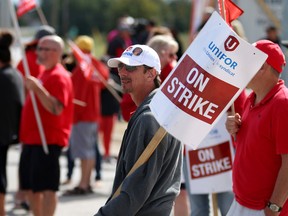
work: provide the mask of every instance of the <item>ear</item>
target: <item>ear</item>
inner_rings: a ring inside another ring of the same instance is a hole
[[[155,69],[153,68],[151,69],[150,69],[146,71],[147,77],[148,78],[154,80],[154,79],[157,75],[157,73]]]

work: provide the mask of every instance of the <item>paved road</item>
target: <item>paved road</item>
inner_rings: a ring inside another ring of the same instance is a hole
[[[109,163],[103,163],[102,168],[102,181],[97,183],[93,182],[92,183],[94,193],[89,195],[67,196],[62,195],[65,190],[70,189],[77,185],[80,177],[79,161],[76,161],[76,166],[73,173],[72,182],[70,185],[61,186],[58,195],[59,202],[57,207],[55,216],[90,216],[97,212],[97,211],[106,201],[111,191],[114,176],[116,161]],[[19,215],[23,216],[32,214],[26,212],[22,210],[13,210],[14,206],[14,195],[17,190],[18,181],[17,177],[17,173],[19,158],[20,151],[19,147],[15,146],[15,147],[10,148],[8,155],[8,193],[6,197],[6,203],[5,207],[7,212],[7,216],[12,216]],[[113,133],[113,137],[111,149],[112,155],[117,155],[120,147],[121,141],[124,131],[126,127],[126,123],[118,122],[115,128]],[[61,182],[65,181],[66,169],[66,160],[65,156],[61,156],[60,160],[61,166]]]

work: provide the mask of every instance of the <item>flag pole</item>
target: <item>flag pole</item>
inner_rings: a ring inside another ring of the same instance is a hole
[[[216,193],[212,193],[211,196],[212,200],[212,204],[213,214],[214,216],[218,216],[218,202]],[[220,11],[224,20],[226,21],[224,22],[227,22],[226,17],[225,2],[225,0],[221,0],[221,11]]]
[[[19,24],[17,20],[16,14],[13,6],[10,0],[8,1],[10,10],[11,16],[15,29],[17,37],[19,40],[21,51],[23,58],[23,63],[25,74],[25,76],[29,76],[30,74],[30,72],[24,48],[20,40],[21,36],[21,34]],[[43,127],[40,116],[36,101],[35,95],[33,91],[30,91],[30,94],[33,107],[37,124],[39,131],[43,149],[46,154],[49,154],[49,151],[47,145]]]
[[[195,5],[195,1],[191,1],[191,7],[190,12],[191,10],[190,15],[190,23],[191,21],[190,26],[189,42],[191,43],[193,39],[193,37],[194,31],[193,33],[194,25],[193,21],[194,19]]]
[[[40,6],[37,5],[36,8],[36,10],[40,19],[42,24],[44,25],[48,25],[47,19],[46,18],[43,12],[43,11]]]
[[[224,18],[225,22],[227,22],[226,13],[225,4],[225,0],[221,0],[221,6],[222,4],[221,10],[222,8],[221,14],[222,12],[222,17]]]
[[[125,179],[133,173],[142,165],[148,160],[153,153],[164,137],[166,134],[167,132],[161,125],[151,140],[136,162],[131,169],[125,178],[117,189],[114,193],[111,199],[111,200],[115,198],[120,194],[123,183]]]
[[[225,0],[221,0],[221,3],[222,7],[221,8],[222,16],[226,23],[227,23],[226,11],[225,4]],[[235,114],[235,107],[234,103],[232,103],[231,108],[231,112],[234,116]],[[236,137],[234,137],[234,140],[236,140]]]

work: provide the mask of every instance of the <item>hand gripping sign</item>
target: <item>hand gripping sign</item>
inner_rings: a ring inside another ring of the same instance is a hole
[[[214,12],[204,27],[183,55],[174,69],[166,79],[162,86],[150,103],[150,107],[155,117],[161,126],[169,133],[194,149],[198,146],[216,123],[232,104],[266,60],[267,55],[242,39],[227,25],[217,12]]]

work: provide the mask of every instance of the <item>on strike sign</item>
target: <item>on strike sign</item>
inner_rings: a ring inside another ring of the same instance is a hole
[[[191,168],[190,170],[190,174],[193,179],[206,177],[209,176],[215,175],[226,172],[232,170],[232,160],[229,143],[227,140],[226,142],[218,144],[217,146],[213,146],[208,148],[202,148],[197,150],[191,151],[188,152],[190,160],[189,159],[189,164]]]
[[[198,149],[194,150],[190,147],[186,145],[185,164],[184,169],[186,169],[185,175],[186,173],[187,175],[185,179],[189,186],[190,193],[195,194],[205,194],[223,192],[228,191],[232,191],[232,166],[234,157],[234,153],[231,138],[227,131],[225,127],[226,115],[223,115],[217,123],[208,134],[200,144]]]
[[[217,12],[214,12],[204,27],[183,55],[174,69],[166,79],[157,93],[153,98],[150,104],[152,112],[159,123],[164,129],[179,140],[195,149],[201,142],[220,118],[228,109],[267,59],[267,55],[239,37],[224,21]]]
[[[212,124],[219,115],[229,101],[237,93],[238,89],[240,89],[213,76],[206,71],[201,68],[196,62],[187,55],[182,60],[182,64],[179,65],[174,72],[174,76],[170,76],[168,82],[167,81],[161,91],[169,98],[171,98],[171,102],[172,102],[183,111],[189,115],[208,123],[208,124]],[[208,84],[213,82],[213,85]],[[220,94],[223,97],[219,97]]]

